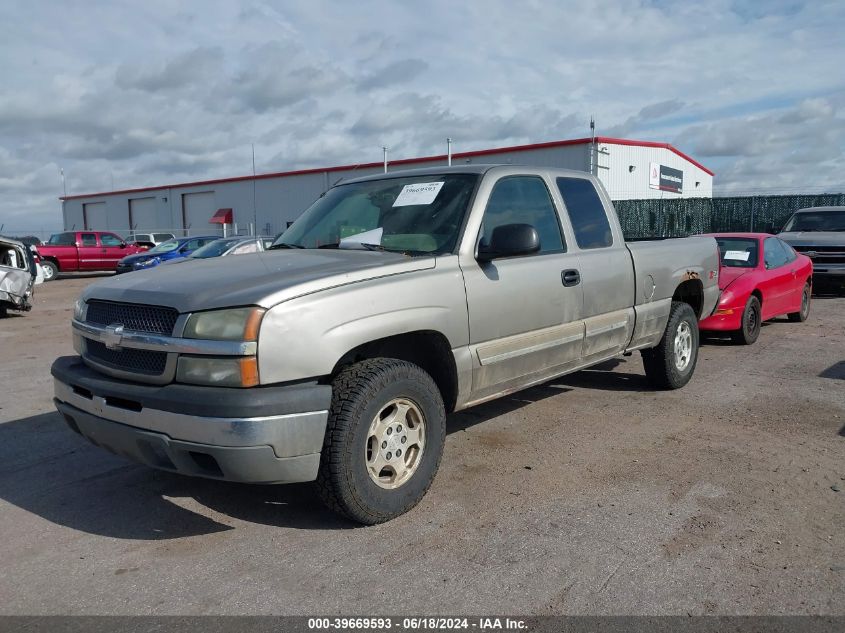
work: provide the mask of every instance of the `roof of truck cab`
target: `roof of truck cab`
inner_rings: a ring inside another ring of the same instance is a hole
[[[469,165],[446,166],[419,168],[400,170],[360,177],[339,182],[338,185],[395,178],[451,174],[473,174],[482,175],[494,169],[518,170],[523,169],[541,172],[550,172],[562,175],[570,175],[581,178],[591,178],[590,174],[584,171],[553,167],[524,165],[520,164],[473,164]]]
[[[775,236],[769,233],[751,232],[716,232],[714,233],[708,233],[702,234],[702,236],[709,237],[734,238],[761,239]]]
[[[828,212],[839,211],[837,212],[845,211],[845,206],[821,206],[819,207],[811,207],[799,209],[795,211],[795,213],[812,212]]]

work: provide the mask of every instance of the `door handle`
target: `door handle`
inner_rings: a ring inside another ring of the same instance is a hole
[[[576,269],[570,269],[562,271],[561,276],[562,284],[567,287],[575,286],[580,283],[580,272]]]

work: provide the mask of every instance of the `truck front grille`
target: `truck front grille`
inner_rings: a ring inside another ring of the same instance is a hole
[[[89,339],[86,343],[87,351],[86,356],[92,360],[112,368],[149,376],[160,376],[164,371],[164,367],[167,363],[167,352],[155,352],[144,349],[134,349],[127,347],[120,349],[110,349],[99,341],[93,341]]]
[[[164,352],[125,348],[115,350],[107,348],[102,342],[88,339],[86,343],[86,356],[95,362],[105,365],[114,369],[152,376],[159,376],[164,372],[168,354]]]
[[[172,335],[175,324],[179,314],[175,309],[166,307],[93,300],[87,302],[86,322],[106,326],[116,324],[122,324],[126,330],[167,335]]]

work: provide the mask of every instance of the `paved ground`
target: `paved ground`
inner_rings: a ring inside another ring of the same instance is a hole
[[[693,383],[675,393],[648,390],[637,354],[451,417],[443,466],[420,507],[390,524],[358,529],[320,508],[310,486],[258,487],[189,479],[137,466],[97,449],[67,430],[52,407],[49,367],[54,357],[72,352],[68,325],[73,299],[93,278],[73,278],[41,285],[33,312],[0,323],[0,614],[401,614],[405,613],[622,614],[845,614],[845,298],[815,298],[808,323],[772,322],[752,348],[715,343],[705,345]]]

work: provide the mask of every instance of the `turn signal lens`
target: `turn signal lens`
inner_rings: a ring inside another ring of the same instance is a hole
[[[717,315],[730,315],[734,313],[734,309],[718,309],[716,312]]]
[[[183,356],[179,358],[177,369],[177,378],[179,382],[192,384],[227,387],[252,387],[259,385],[259,377],[257,361],[257,357],[231,358],[224,358],[193,356]]]

